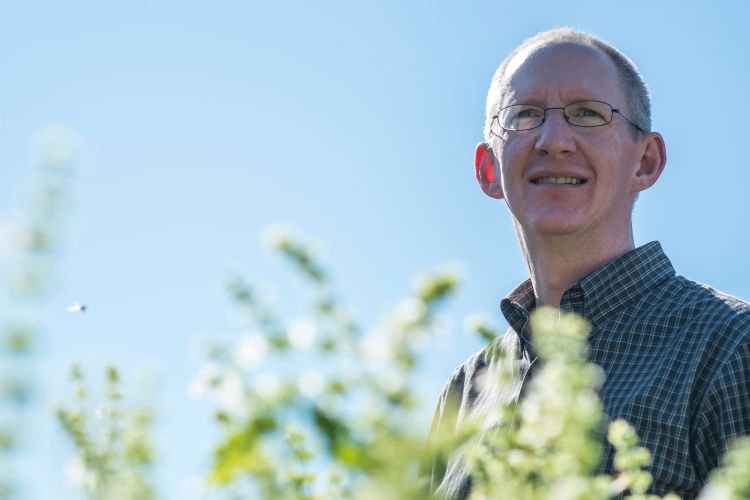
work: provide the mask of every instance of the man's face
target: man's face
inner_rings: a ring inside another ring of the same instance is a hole
[[[632,205],[637,188],[633,180],[643,150],[640,141],[633,138],[631,126],[624,118],[615,113],[610,124],[589,128],[573,126],[565,121],[562,110],[548,110],[545,122],[533,130],[506,132],[503,140],[498,139],[493,143],[502,193],[519,228],[528,236],[561,235],[584,235],[605,238],[629,229]],[[544,108],[564,106],[575,101],[588,100],[603,101],[628,114],[625,96],[617,80],[616,68],[606,55],[594,48],[572,44],[563,44],[544,48],[530,55],[520,55],[510,66],[509,90],[502,104],[534,104]],[[584,181],[577,184],[556,184],[550,178],[574,178]]]

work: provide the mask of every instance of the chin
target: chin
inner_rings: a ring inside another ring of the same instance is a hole
[[[529,219],[524,226],[530,231],[539,235],[560,236],[571,235],[581,231],[585,225],[575,213],[555,213]]]
[[[560,224],[548,224],[535,226],[531,229],[536,234],[544,236],[568,236],[576,234],[580,232],[580,226],[568,223],[562,223]]]

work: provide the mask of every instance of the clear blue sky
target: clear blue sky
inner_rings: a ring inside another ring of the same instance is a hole
[[[291,317],[301,313],[297,282],[259,246],[259,232],[270,223],[290,222],[325,243],[339,292],[370,323],[408,292],[413,275],[447,261],[463,262],[467,278],[450,311],[456,322],[450,337],[429,348],[430,366],[425,370],[427,414],[452,368],[481,346],[462,331],[461,320],[468,312],[484,312],[501,324],[498,300],[527,275],[505,206],[482,195],[473,178],[473,148],[481,138],[485,93],[494,68],[509,50],[536,31],[566,25],[594,32],[629,54],[639,66],[652,92],[654,128],[665,136],[669,160],[659,184],[641,196],[635,211],[636,243],[659,239],[680,273],[746,299],[750,298],[750,249],[747,132],[750,115],[746,2],[620,2],[396,1],[162,2],[139,0],[128,2],[13,2],[0,6],[0,210],[9,211],[28,178],[31,140],[47,124],[65,124],[77,132],[82,145],[75,197],[46,333],[37,360],[42,396],[36,406],[32,457],[25,473],[48,478],[29,487],[28,498],[58,498],[71,492],[59,471],[70,449],[46,408],[70,393],[64,379],[71,360],[80,359],[97,381],[105,361],[118,362],[129,380],[148,370],[157,372],[159,486],[164,498],[180,498],[183,478],[201,473],[209,462],[213,427],[206,404],[188,399],[186,389],[201,362],[194,350],[200,339],[240,334],[228,314],[221,281],[229,269],[238,269],[277,290],[281,303],[290,298]],[[86,316],[66,314],[63,308],[75,298],[90,304]]]

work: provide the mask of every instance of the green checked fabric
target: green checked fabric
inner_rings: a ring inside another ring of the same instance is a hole
[[[672,491],[685,499],[695,498],[711,470],[716,467],[732,437],[750,434],[750,304],[677,275],[658,242],[651,242],[620,257],[585,277],[562,295],[561,310],[582,315],[591,323],[589,359],[603,369],[605,376],[600,395],[609,418],[623,417],[634,426],[644,446],[651,450],[653,457],[650,468],[654,481],[650,492],[661,495]],[[516,379],[504,394],[508,401],[517,401],[522,395],[524,384],[533,374],[535,356],[527,327],[529,314],[536,304],[531,284],[528,279],[501,301],[501,309],[511,328],[498,341],[518,359]],[[477,397],[476,377],[486,365],[487,347],[456,369],[443,390],[430,433],[450,432],[471,413]],[[471,479],[461,457],[456,454],[446,464],[434,463],[432,473],[432,486],[438,495],[448,498],[467,498],[471,487]],[[613,449],[607,444],[601,471],[613,473]]]

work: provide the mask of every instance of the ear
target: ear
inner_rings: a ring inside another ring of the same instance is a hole
[[[481,143],[477,145],[475,153],[475,170],[476,178],[482,190],[486,195],[500,200],[504,197],[499,180],[496,174],[495,166],[495,160],[494,155],[490,147],[487,143]]]
[[[663,171],[667,160],[665,143],[663,137],[658,133],[652,132],[647,134],[642,140],[642,153],[640,158],[640,162],[632,180],[633,192],[639,192],[649,188],[657,181]]]

